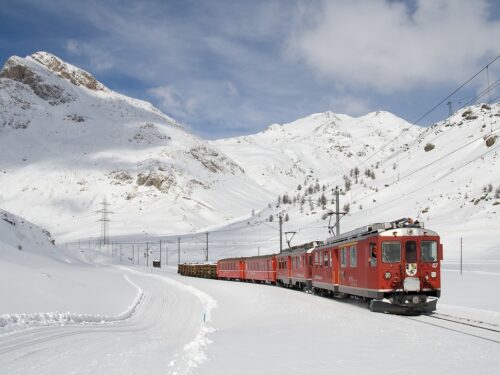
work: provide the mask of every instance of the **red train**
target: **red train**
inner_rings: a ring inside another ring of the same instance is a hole
[[[217,262],[217,275],[219,279],[235,280],[266,283],[312,291],[320,294],[343,298],[351,296],[357,296],[370,301],[369,306],[372,311],[392,313],[421,313],[434,311],[440,294],[440,262],[443,258],[443,249],[438,234],[409,219],[401,219],[393,222],[372,224],[340,235],[321,242],[313,242],[288,249],[278,254],[240,258],[222,259]]]

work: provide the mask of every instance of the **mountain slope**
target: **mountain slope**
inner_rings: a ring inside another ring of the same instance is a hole
[[[273,191],[286,191],[300,184],[306,185],[308,179],[313,181],[317,178],[323,181],[331,180],[348,173],[353,168],[379,148],[401,133],[399,140],[402,146],[414,139],[424,130],[386,112],[374,112],[358,118],[326,112],[311,115],[288,124],[283,125],[273,124],[266,131],[253,135],[214,141],[212,144],[220,149],[244,168],[246,172],[264,188]],[[377,158],[387,155],[391,151],[385,150]]]
[[[27,217],[48,228],[58,237],[68,235],[74,237],[99,236],[98,211],[105,195],[115,214],[111,217],[113,233],[189,231],[209,223],[220,222],[248,212],[254,207],[265,202],[261,189],[246,176],[243,169],[215,148],[183,129],[180,125],[148,103],[121,95],[108,89],[88,73],[44,52],[39,52],[25,58],[13,57],[8,60],[0,74],[0,185],[0,206]],[[219,200],[220,193],[226,196],[226,202]],[[228,181],[237,188],[230,189]]]
[[[296,232],[292,245],[328,237],[328,218],[324,214],[335,209],[332,190],[337,186],[341,189],[340,210],[349,212],[341,221],[342,231],[376,222],[389,221],[402,217],[414,217],[440,233],[452,259],[458,257],[461,237],[466,245],[465,250],[469,257],[485,257],[500,259],[498,249],[500,245],[496,232],[500,224],[498,209],[500,202],[500,168],[498,168],[500,147],[500,103],[490,105],[478,105],[461,110],[446,120],[426,129],[414,127],[385,113],[369,114],[358,119],[327,113],[313,115],[286,125],[273,125],[265,132],[251,136],[220,140],[213,143],[241,165],[264,187],[281,191],[280,199],[249,221],[251,225],[259,225],[260,237],[273,236],[273,230],[265,228],[260,223],[277,217],[280,211],[289,219],[284,225],[283,231]],[[273,169],[264,164],[264,159],[277,160],[275,170],[283,172],[276,181],[272,181]],[[270,245],[269,251],[276,251],[278,240],[274,240],[274,245]]]

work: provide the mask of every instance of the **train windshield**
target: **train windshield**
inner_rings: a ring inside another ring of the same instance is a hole
[[[437,243],[436,241],[421,241],[421,257],[423,262],[433,262],[431,263],[437,262],[438,258]]]
[[[413,263],[417,262],[417,246],[415,241],[407,241],[405,245],[405,259],[407,263]]]
[[[401,243],[396,241],[391,241],[389,242],[383,242],[382,245],[382,262],[387,263],[396,263],[401,261]]]

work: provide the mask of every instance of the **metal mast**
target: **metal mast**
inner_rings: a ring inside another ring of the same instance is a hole
[[[108,215],[114,213],[108,210],[108,208],[109,204],[106,199],[106,197],[104,197],[103,202],[102,202],[98,204],[102,205],[102,209],[95,212],[102,214],[101,219],[97,221],[101,222],[101,242],[104,246],[105,245],[109,244],[109,224],[110,220]]]

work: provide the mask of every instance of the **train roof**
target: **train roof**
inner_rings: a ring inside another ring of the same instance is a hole
[[[284,255],[288,255],[292,254],[296,252],[304,252],[304,251],[308,253],[312,252],[315,248],[324,244],[324,241],[312,241],[307,243],[299,245],[294,246],[283,250],[280,254],[276,254],[277,256]]]
[[[254,256],[243,257],[239,257],[227,258],[219,259],[218,262],[225,261],[241,261],[245,260],[262,259],[269,258],[274,256],[277,254],[266,254],[262,255]]]
[[[437,235],[437,233],[433,231],[425,229],[423,223],[407,218],[400,219],[390,222],[376,223],[361,227],[334,237],[329,238],[325,241],[324,245],[340,244],[344,242],[348,242],[361,239],[373,235],[378,234],[383,235],[384,232],[390,233],[391,237],[395,233],[400,236],[405,235]]]

